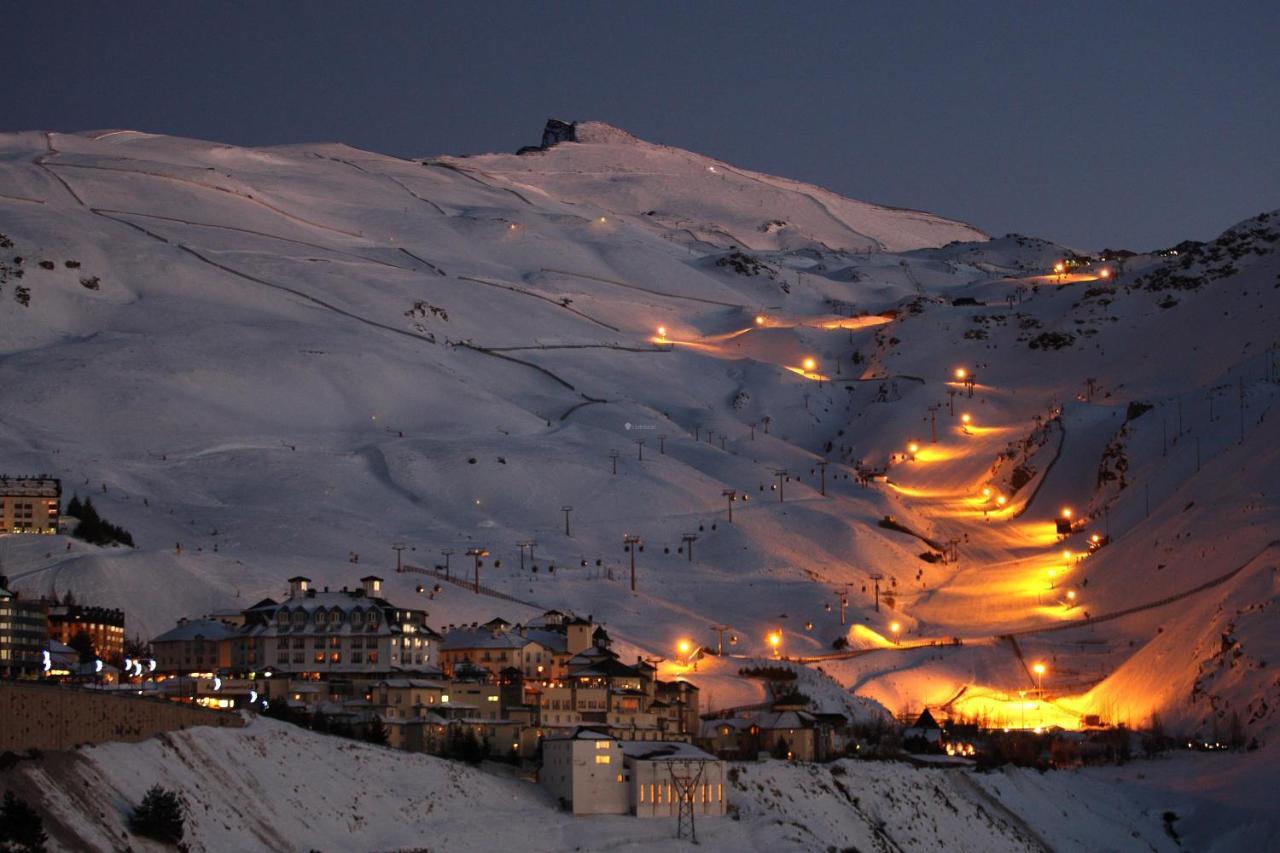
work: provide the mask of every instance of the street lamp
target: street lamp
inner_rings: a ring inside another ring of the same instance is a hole
[[[765,324],[766,320],[765,316],[761,315],[757,315],[754,320],[756,326],[762,326]]]
[[[657,337],[660,339],[665,339],[667,335],[667,330],[665,326],[661,325],[657,327]]]
[[[780,657],[780,646],[782,642],[782,634],[780,630],[771,632],[767,636],[767,641],[772,649],[772,653],[774,658]]]
[[[900,645],[900,640],[899,636],[901,629],[901,624],[897,621],[892,621],[889,627],[894,639],[895,643]]]
[[[806,357],[802,363],[803,369],[807,372],[811,373],[817,368],[817,363],[815,359],[811,357]]]
[[[475,581],[474,592],[478,595],[480,591],[480,575],[481,559],[489,555],[490,552],[486,549],[481,547],[472,547],[465,552],[467,556],[472,556],[474,559],[474,571]]]
[[[908,443],[907,449],[909,457],[914,462],[920,447],[918,442],[912,442]]]
[[[1047,670],[1046,664],[1038,662],[1033,665],[1032,670],[1037,678],[1037,690],[1040,698],[1043,699],[1043,677]]]

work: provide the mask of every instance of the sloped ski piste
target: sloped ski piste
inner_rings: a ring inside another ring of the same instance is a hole
[[[780,653],[836,679],[835,698],[870,715],[931,707],[1004,724],[1081,725],[1086,716],[1139,727],[1157,714],[1169,730],[1206,736],[1236,717],[1251,739],[1270,741],[1279,709],[1277,609],[1280,337],[1280,214],[1259,214],[1212,240],[1145,254],[1082,252],[1014,234],[992,240],[969,226],[920,212],[879,207],[583,122],[573,140],[514,154],[404,160],[332,144],[253,149],[126,131],[0,135],[0,468],[52,473],[134,534],[137,549],[99,548],[62,537],[0,537],[0,560],[23,593],[66,592],[126,610],[131,634],[156,635],[178,617],[257,601],[296,572],[335,586],[374,566],[393,600],[418,598],[415,575],[394,576],[392,542],[408,542],[407,563],[434,566],[441,548],[488,547],[482,584],[525,603],[594,614],[626,654],[667,655],[683,636],[711,645],[710,624],[728,625],[735,642],[692,672],[669,660],[662,670],[699,682],[721,708],[760,700],[736,670],[771,653],[765,636],[781,631]],[[531,616],[536,608],[448,585],[424,604],[434,625]],[[641,536],[636,595],[628,590],[623,534]],[[519,572],[517,540],[537,539],[537,571]],[[565,536],[561,506],[572,505],[572,536]],[[740,495],[728,522],[725,489]],[[690,560],[682,534],[698,534]]]

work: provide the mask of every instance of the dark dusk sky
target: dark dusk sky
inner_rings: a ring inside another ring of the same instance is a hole
[[[8,3],[4,11],[0,130],[128,128],[249,145],[334,141],[401,156],[508,151],[538,141],[546,117],[604,120],[646,139],[713,155],[744,167],[810,181],[858,199],[928,210],[973,223],[994,235],[1016,230],[1089,250],[1116,245],[1142,250],[1213,235],[1241,219],[1280,204],[1280,2],[865,2],[518,3],[298,2],[209,3],[49,2]]]

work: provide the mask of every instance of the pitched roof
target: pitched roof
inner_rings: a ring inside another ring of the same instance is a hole
[[[198,638],[211,641],[227,639],[235,635],[235,631],[220,621],[206,619],[188,620],[153,639],[151,643],[156,643],[180,641],[188,641]]]
[[[684,742],[644,741],[620,741],[625,758],[637,760],[657,761],[686,760],[697,760],[718,761],[720,760],[702,750]]]

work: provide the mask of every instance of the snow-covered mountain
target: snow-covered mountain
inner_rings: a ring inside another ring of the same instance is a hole
[[[177,618],[275,595],[293,573],[341,586],[372,570],[386,575],[391,599],[420,601],[438,626],[556,606],[594,615],[629,653],[667,654],[680,636],[711,643],[710,624],[730,625],[733,653],[766,655],[765,632],[781,628],[785,654],[809,659],[851,649],[819,663],[840,685],[897,712],[927,704],[1016,723],[1037,683],[1029,662],[1048,663],[1037,720],[1076,726],[1085,714],[1138,725],[1159,714],[1171,730],[1209,734],[1238,723],[1264,743],[1276,724],[1276,565],[1280,523],[1276,497],[1280,305],[1277,218],[1264,213],[1203,246],[1050,272],[1071,250],[1016,235],[991,240],[963,223],[857,202],[585,123],[572,141],[531,153],[408,161],[330,144],[251,149],[130,132],[0,135],[0,470],[53,473],[134,535],[138,549],[98,548],[62,538],[0,537],[4,570],[22,592],[61,591],[127,610],[130,632],[153,636]],[[470,569],[466,547],[489,548],[481,582],[529,604],[504,602],[447,585],[429,600],[420,575],[393,576],[395,542],[410,563]],[[699,672],[716,708],[755,699],[727,660]],[[1053,520],[1067,504],[1088,523],[1059,543]],[[889,467],[889,482],[860,487],[852,471],[856,463]],[[632,596],[623,534],[644,537]],[[520,572],[518,541],[536,538],[536,572]],[[1110,532],[1111,544],[1081,561],[1089,535]],[[840,624],[838,592],[850,589],[849,625]],[[982,500],[983,487],[1009,496],[1005,508]],[[892,602],[874,609],[874,574]],[[974,375],[973,393],[953,376],[959,366]],[[728,523],[726,488],[741,496]],[[953,538],[958,563],[938,559]]]

